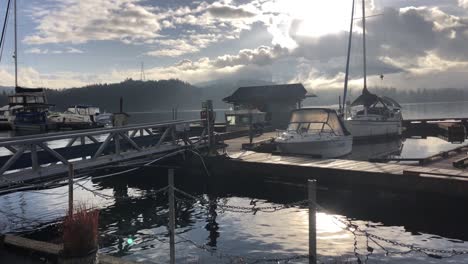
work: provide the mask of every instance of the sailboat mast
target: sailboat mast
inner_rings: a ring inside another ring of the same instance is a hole
[[[14,53],[15,71],[15,87],[18,87],[18,67],[17,62],[18,58],[17,45],[17,0],[14,0]]]
[[[364,86],[364,90],[367,90],[367,75],[366,56],[366,27],[365,8],[365,0],[362,0],[362,19],[363,37],[363,68]]]
[[[348,44],[347,56],[346,65],[345,77],[344,88],[343,99],[342,103],[344,111],[346,107],[346,99],[348,87],[349,72],[350,56],[352,41],[353,24],[354,20],[354,18],[355,0],[353,0],[352,3],[352,7],[351,18],[349,35]]]

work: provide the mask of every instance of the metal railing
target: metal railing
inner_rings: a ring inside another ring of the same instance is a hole
[[[0,149],[4,148],[13,154],[0,157],[0,185],[10,182],[29,180],[54,174],[67,172],[67,165],[73,160],[76,170],[110,163],[176,150],[185,146],[205,144],[206,130],[198,131],[197,135],[190,131],[190,124],[200,124],[203,120],[190,120],[188,121],[175,121],[139,124],[113,128],[105,128],[27,136],[17,137],[0,140]],[[61,141],[65,141],[58,147],[51,147],[53,141]]]

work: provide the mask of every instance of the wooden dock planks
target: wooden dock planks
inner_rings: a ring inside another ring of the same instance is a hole
[[[237,153],[237,159],[220,162],[217,166],[225,171],[226,167],[231,167],[238,173],[244,173],[248,171],[260,176],[264,175],[288,182],[304,182],[308,179],[314,178],[324,185],[341,185],[347,188],[366,188],[370,190],[382,189],[409,192],[435,193],[444,195],[468,197],[468,173],[460,170],[455,170],[407,165],[379,163],[336,159],[319,159],[301,156],[284,156],[246,151],[241,154]]]

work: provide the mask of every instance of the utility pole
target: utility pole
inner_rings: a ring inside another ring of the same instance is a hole
[[[146,79],[146,78],[144,70],[144,62],[141,62],[141,68],[140,79],[141,81],[145,81]]]

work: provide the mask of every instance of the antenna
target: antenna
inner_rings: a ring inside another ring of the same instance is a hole
[[[349,36],[347,53],[346,66],[345,76],[344,87],[343,99],[342,103],[343,107],[343,111],[346,107],[346,100],[348,88],[349,71],[350,57],[351,47],[352,41],[353,23],[354,17],[355,1],[353,0],[352,5],[351,19],[350,26]]]
[[[17,0],[15,0],[14,3],[14,52],[15,70],[15,88],[18,87],[18,69],[17,62],[18,58],[17,47]]]
[[[366,55],[366,26],[365,7],[365,0],[362,0],[362,20],[363,38],[363,68],[364,86],[364,90],[367,90],[367,74]]]
[[[144,62],[141,62],[141,68],[140,79],[141,81],[145,81],[146,79],[146,78],[144,70]]]

